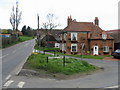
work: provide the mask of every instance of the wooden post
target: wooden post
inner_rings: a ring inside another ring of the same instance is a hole
[[[65,55],[63,58],[63,65],[65,68]]]
[[[45,50],[44,53],[45,55]]]
[[[55,55],[55,49],[54,51],[54,57]]]
[[[46,62],[48,63],[48,56]]]

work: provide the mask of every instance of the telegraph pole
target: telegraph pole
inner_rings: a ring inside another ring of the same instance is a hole
[[[39,29],[39,14],[37,14],[37,18],[38,26],[38,31]]]

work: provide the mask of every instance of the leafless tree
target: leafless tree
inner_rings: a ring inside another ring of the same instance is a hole
[[[44,22],[42,25],[46,35],[47,33],[48,35],[48,31],[50,31],[59,26],[61,25],[56,23],[55,22],[56,18],[57,19],[55,15],[51,13],[49,13],[48,15],[47,13],[46,19],[47,17],[47,22]]]
[[[14,31],[15,29],[15,15],[14,11],[14,7],[13,5],[12,12],[10,18],[10,22],[13,28]]]
[[[46,17],[47,19],[47,21],[43,23],[42,24],[43,31],[45,36],[46,36],[46,40],[43,42],[47,45],[47,42],[46,41],[49,41],[49,32],[54,29],[58,26],[60,26],[60,24],[58,24],[55,22],[57,18],[54,14],[50,13],[48,13]],[[40,40],[37,41],[40,42]]]
[[[10,18],[10,22],[13,28],[13,30],[17,31],[18,29],[19,24],[20,24],[22,12],[20,10],[19,12],[18,6],[18,2],[16,2],[16,7],[15,9],[13,5],[12,12]]]

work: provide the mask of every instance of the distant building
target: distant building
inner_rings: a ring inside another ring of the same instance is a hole
[[[59,33],[63,30],[59,29],[54,29],[50,31],[48,31],[48,35],[45,35],[45,29],[39,29],[37,33],[39,37],[38,39],[39,41],[40,46],[45,47],[50,47],[59,48],[59,46],[60,46],[58,42],[60,38],[60,34]]]
[[[107,30],[106,33],[110,34],[114,39],[114,50],[119,49],[120,49],[120,29],[115,29],[117,30]]]
[[[10,34],[0,34],[0,37],[3,37],[1,38],[6,37],[10,37],[12,35]]]
[[[82,54],[99,55],[110,55],[114,49],[114,38],[107,33],[99,27],[99,20],[96,16],[93,24],[93,22],[77,22],[76,20],[72,20],[72,18],[70,15],[67,20],[67,26],[62,32],[60,36],[60,48],[61,52],[68,54]]]

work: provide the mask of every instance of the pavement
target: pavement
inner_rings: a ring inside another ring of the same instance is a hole
[[[21,76],[10,74],[9,66],[10,68],[12,65],[15,69],[17,66],[15,68],[14,65],[16,60],[19,61],[14,57],[15,60],[11,59],[9,57],[7,62],[5,58],[5,57],[9,56],[10,55],[5,54],[3,54],[3,61],[4,59],[3,63],[3,81],[6,77],[7,79],[3,84],[3,88],[36,88],[118,88],[118,80],[119,82],[118,73],[118,64],[120,61],[118,60],[104,60],[86,59],[82,59],[83,60],[89,62],[91,64],[95,65],[99,67],[103,67],[104,69],[105,70],[92,74],[88,75],[84,77],[75,78],[75,79],[64,80],[60,80],[49,78],[42,78],[35,76]],[[20,50],[19,49],[19,54],[13,56],[16,56],[16,58],[24,57],[23,56],[25,55],[24,51],[25,53],[26,51],[26,59],[28,55],[29,55],[32,50],[33,45],[33,41],[28,41],[28,42],[18,45],[13,46],[12,51],[9,51],[7,52],[11,54],[14,52],[14,54],[18,52],[16,52],[14,50],[14,48],[20,48],[18,47],[22,46]],[[66,56],[69,57],[74,58],[76,57]],[[80,60],[82,58],[75,58]],[[21,56],[19,57],[20,53],[22,53]],[[18,65],[20,69],[20,64],[18,64]],[[7,66],[5,63],[5,62],[7,63],[8,62]],[[20,60],[21,62],[23,58],[20,58],[22,59]],[[17,70],[14,70],[11,72],[15,71]],[[19,68],[18,72],[20,70]],[[7,73],[8,72],[9,70],[9,73]],[[7,74],[6,76],[6,72]],[[25,63],[25,60],[24,61]],[[10,75],[12,76],[9,76]]]

